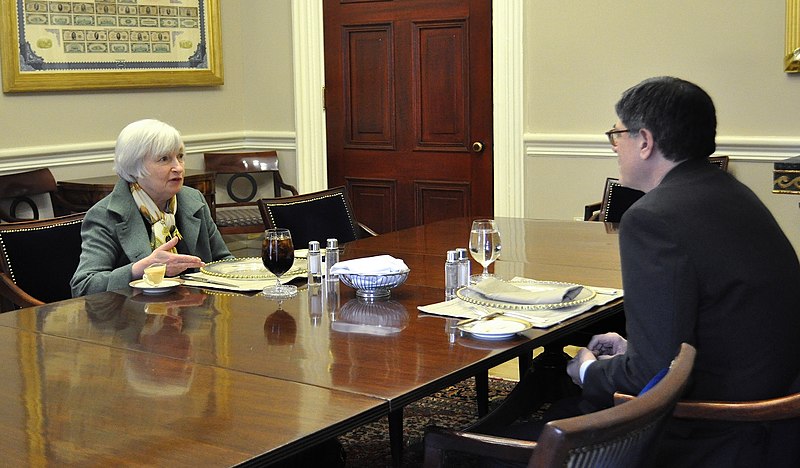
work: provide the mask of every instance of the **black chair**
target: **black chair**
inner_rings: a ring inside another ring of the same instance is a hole
[[[278,157],[276,151],[242,151],[244,152],[204,153],[204,161],[206,170],[212,171],[219,175],[228,175],[226,186],[227,194],[233,202],[226,203],[216,203],[211,207],[213,215],[219,231],[223,234],[259,233],[264,231],[264,225],[255,200],[258,193],[258,182],[254,176],[260,174],[271,175],[275,197],[280,197],[283,189],[294,195],[299,195],[295,187],[284,182],[278,168]]]
[[[709,162],[715,165],[719,166],[720,169],[727,172],[728,168],[729,156],[713,156],[708,158]]]
[[[2,296],[2,311],[48,303],[71,298],[70,281],[78,265],[81,248],[81,226],[85,213],[77,213],[67,216],[37,220],[0,224],[0,296]]]
[[[651,460],[653,450],[678,400],[686,387],[694,363],[695,349],[690,345],[684,343],[666,375],[647,392],[634,400],[608,409],[585,415],[547,422],[537,442],[485,435],[484,430],[496,423],[497,413],[501,413],[500,419],[519,416],[520,404],[525,405],[526,395],[515,388],[498,409],[465,432],[454,432],[431,428],[425,435],[425,467],[443,466],[447,452],[458,452],[523,464],[533,467],[593,467],[597,466],[624,467],[646,466]]]
[[[356,221],[345,187],[341,186],[327,190],[295,196],[257,200],[265,228],[286,228],[290,230],[295,248],[305,248],[310,240],[317,240],[324,246],[327,238],[336,238],[341,244],[358,239],[377,235],[374,231]]]
[[[0,202],[0,220],[7,222],[16,222],[52,216],[44,216],[48,209],[54,215],[64,215],[69,213],[85,211],[63,199],[57,191],[57,185],[54,177],[49,169],[43,168],[35,170],[0,176]]]
[[[603,197],[601,202],[585,205],[584,210],[584,221],[602,221],[616,223],[620,221],[622,215],[633,203],[645,194],[638,190],[622,186],[617,178],[607,178]],[[729,159],[729,156],[714,156],[708,158],[709,162],[717,166],[722,170],[727,172]]]
[[[584,220],[589,221],[601,221],[615,223],[619,222],[624,212],[636,201],[644,195],[644,192],[626,187],[620,184],[618,179],[614,178],[607,178],[602,201],[591,205],[586,205],[584,212]]]

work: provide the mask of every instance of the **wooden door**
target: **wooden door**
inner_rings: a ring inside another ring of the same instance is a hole
[[[493,210],[492,131],[491,0],[324,0],[327,150],[329,186],[347,185],[357,219],[379,232],[387,232],[451,217],[491,215]]]

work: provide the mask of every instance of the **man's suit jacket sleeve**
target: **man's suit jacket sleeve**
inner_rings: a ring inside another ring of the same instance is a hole
[[[628,343],[627,353],[607,360],[599,360],[587,369],[582,395],[598,408],[613,406],[613,392],[618,391],[636,395],[654,375],[669,365],[676,354],[682,341],[693,342],[698,296],[694,269],[683,247],[680,231],[645,209],[634,206],[625,213],[620,228],[620,250],[625,293],[624,302]]]

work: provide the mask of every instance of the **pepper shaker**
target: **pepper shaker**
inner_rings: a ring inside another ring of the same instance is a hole
[[[456,250],[458,253],[458,286],[460,287],[469,285],[470,281],[471,270],[471,266],[468,251],[466,248],[457,248]]]
[[[328,238],[326,245],[326,280],[330,282],[333,281],[338,281],[338,275],[335,274],[331,275],[331,269],[339,260],[339,251],[338,240],[335,238]]]

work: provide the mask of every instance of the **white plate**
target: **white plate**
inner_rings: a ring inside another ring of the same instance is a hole
[[[170,279],[164,279],[162,282],[154,286],[149,284],[143,280],[135,280],[128,284],[132,287],[140,290],[145,294],[163,294],[172,291],[175,287],[180,285],[181,281]]]
[[[466,332],[479,339],[490,340],[501,340],[510,338],[514,336],[518,333],[532,328],[532,324],[524,320],[513,317],[501,316],[488,320],[481,320],[462,325],[459,329]]]

